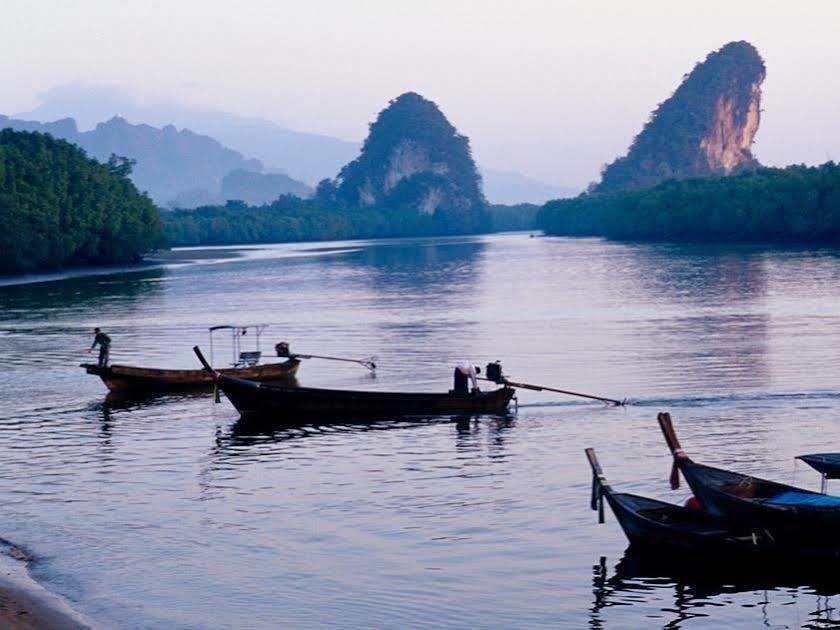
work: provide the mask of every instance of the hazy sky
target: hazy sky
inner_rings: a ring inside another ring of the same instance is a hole
[[[0,27],[1,112],[12,113],[33,109],[41,92],[72,80],[126,86],[143,99],[176,101],[270,119],[295,129],[360,140],[377,111],[399,93],[412,89],[437,102],[460,131],[470,137],[477,161],[489,167],[516,170],[557,184],[582,185],[597,178],[600,166],[625,150],[655,105],[666,98],[695,63],[730,40],[745,39],[758,47],[769,69],[764,86],[763,118],[754,152],[762,162],[773,165],[840,159],[840,1],[822,0],[773,1],[590,1],[282,0],[59,1],[3,0]]]

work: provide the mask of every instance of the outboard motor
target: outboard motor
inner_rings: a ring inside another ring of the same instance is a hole
[[[290,347],[288,342],[280,342],[275,345],[275,349],[278,357],[286,357],[286,358],[290,357]]]
[[[502,367],[500,361],[497,361],[486,364],[486,379],[498,384],[502,384],[505,382],[505,378],[502,373]]]

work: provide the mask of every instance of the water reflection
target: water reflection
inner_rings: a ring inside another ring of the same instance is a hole
[[[42,283],[0,286],[0,321],[13,322],[17,325],[24,321],[33,321],[39,324],[45,320],[75,314],[80,310],[117,309],[121,311],[133,303],[162,291],[162,281],[168,272],[160,267],[134,273],[81,277]]]
[[[765,254],[760,248],[748,246],[641,245],[627,248],[627,255],[621,257],[626,269],[628,282],[622,290],[653,305],[661,305],[662,317],[644,330],[654,348],[658,348],[663,370],[671,372],[668,377],[697,381],[704,389],[725,388],[735,381],[743,388],[765,388],[771,380],[771,370],[767,360],[770,317],[762,305],[768,290],[768,274]],[[678,348],[673,342],[675,338],[682,339]]]
[[[479,268],[483,265],[486,243],[478,240],[450,240],[444,239],[377,245],[349,254],[344,260],[345,264],[364,267],[365,280],[381,299],[393,297],[399,299],[394,305],[402,309],[417,309],[427,312],[455,307],[470,307],[478,297],[475,286]]]
[[[391,356],[400,358],[404,365],[416,370],[424,370],[433,366],[426,359],[430,347],[439,348],[441,352],[450,351],[448,341],[455,337],[468,337],[475,333],[472,315],[478,307],[482,294],[477,285],[486,267],[486,242],[478,239],[425,239],[378,245],[362,249],[347,256],[343,262],[364,271],[364,282],[375,297],[376,309],[390,313],[391,317],[380,319],[376,325],[381,346],[388,349]],[[460,314],[460,318],[440,318],[443,312]]]
[[[348,418],[325,424],[322,419],[302,418],[296,421],[283,420],[273,421],[269,418],[256,419],[241,417],[233,423],[227,432],[217,434],[216,443],[217,451],[220,455],[237,457],[246,453],[242,447],[260,446],[341,433],[375,433],[424,427],[433,424],[454,424],[458,437],[475,435],[486,421],[500,434],[506,429],[514,426],[514,416],[495,416],[485,415],[454,415],[411,417],[390,419]]]
[[[670,302],[688,302],[695,306],[710,306],[724,303],[728,305],[748,304],[765,295],[768,283],[765,254],[760,248],[751,246],[636,245],[625,249],[622,256],[622,263],[634,280],[633,290],[644,293],[653,300],[664,299]]]
[[[451,284],[473,280],[476,268],[482,264],[486,246],[482,240],[448,239],[434,239],[379,244],[350,253],[343,259],[346,263],[363,266],[370,271],[371,281],[376,285],[390,290],[403,288],[449,292],[453,291]]]
[[[114,411],[137,411],[151,407],[201,399],[212,400],[213,392],[212,386],[205,388],[198,388],[193,390],[180,392],[118,392],[108,391],[100,407],[105,414]]]
[[[611,607],[639,607],[643,619],[655,617],[663,628],[679,628],[692,619],[717,615],[720,607],[728,604],[747,608],[759,606],[764,625],[776,627],[786,627],[783,622],[789,615],[787,606],[795,602],[804,610],[812,609],[806,613],[811,624],[837,623],[840,618],[830,598],[840,594],[840,576],[833,567],[810,564],[793,566],[765,565],[737,565],[723,561],[707,562],[700,558],[651,555],[629,546],[611,574],[604,556],[593,567],[593,601],[590,610],[589,626],[593,628],[605,628],[607,612]],[[626,621],[629,615],[625,610],[620,617]]]
[[[265,248],[260,257],[122,276],[0,289],[0,416],[0,473],[3,477],[0,535],[26,544],[42,558],[39,575],[107,626],[178,627],[276,627],[278,617],[291,626],[393,627],[422,627],[564,627],[733,626],[829,624],[837,587],[809,577],[768,580],[726,573],[706,578],[681,570],[630,569],[630,560],[590,567],[601,550],[625,548],[618,526],[592,532],[588,513],[589,477],[582,468],[582,447],[596,443],[632,491],[681,502],[662,485],[670,460],[653,419],[656,411],[676,405],[679,435],[694,454],[709,463],[811,488],[819,485],[815,473],[793,471],[793,455],[818,451],[837,428],[840,397],[831,366],[840,362],[838,258],[797,252],[725,251],[499,235],[486,238],[350,244],[342,255],[287,259]],[[618,410],[525,391],[518,418],[457,418],[289,427],[239,422],[231,404],[213,405],[210,393],[125,400],[108,396],[101,381],[78,368],[90,343],[89,327],[105,322],[118,363],[193,368],[197,365],[189,346],[205,340],[206,326],[239,321],[271,323],[271,340],[288,339],[300,352],[357,357],[379,355],[376,382],[360,367],[312,361],[300,371],[303,384],[330,388],[444,392],[451,385],[452,359],[503,360],[511,378],[648,402]]]

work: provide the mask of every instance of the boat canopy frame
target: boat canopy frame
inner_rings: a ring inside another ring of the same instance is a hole
[[[230,331],[232,336],[232,367],[254,367],[259,361],[261,356],[260,343],[260,336],[269,325],[267,324],[249,324],[245,325],[240,324],[236,325],[221,325],[213,326],[208,328],[211,362],[214,360],[214,333],[224,330]],[[248,334],[248,330],[253,330],[255,339],[255,350],[249,351],[242,351],[242,337]]]

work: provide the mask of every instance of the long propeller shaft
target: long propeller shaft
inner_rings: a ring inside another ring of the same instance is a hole
[[[549,391],[579,397],[590,399],[612,404],[616,406],[624,406],[627,400],[619,400],[583,393],[577,392],[551,387],[512,381],[505,378],[501,382],[506,385],[511,387],[536,391]],[[491,380],[489,379],[480,379],[483,380]]]

